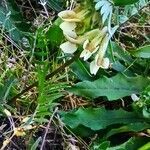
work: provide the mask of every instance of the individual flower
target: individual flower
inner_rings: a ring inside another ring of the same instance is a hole
[[[91,74],[97,75],[95,74],[98,72],[99,68],[108,69],[109,67],[110,61],[109,63],[109,58],[103,58],[100,62],[99,59],[92,61],[90,65],[90,70]]]
[[[70,22],[81,22],[89,12],[87,9],[83,9],[80,7],[77,8],[73,10],[69,10],[61,11],[58,15],[63,21]]]
[[[63,31],[64,36],[65,36],[68,41],[60,45],[60,47],[64,53],[74,53],[77,49],[77,42],[75,42],[77,37],[77,35],[75,31],[76,25],[74,22],[64,22],[60,24],[60,27]]]
[[[79,16],[72,10],[64,10],[66,11],[61,11],[58,15],[63,21],[72,22],[80,22],[81,21],[80,16]]]
[[[76,39],[77,37],[77,35],[75,31],[76,25],[74,22],[64,22],[60,24],[60,28],[62,29],[64,35],[69,38],[72,39]],[[64,53],[74,53],[77,49],[77,45],[71,42],[72,41],[68,41],[60,45],[60,47]]]
[[[60,24],[60,28],[62,29],[63,33],[67,40],[71,42],[72,43],[79,44],[80,42],[79,43],[77,37],[78,39],[78,37],[75,31],[76,25],[75,23],[71,22],[64,22]]]
[[[108,34],[107,34],[102,41],[100,45],[100,47],[98,53],[95,58],[90,64],[90,70],[91,74],[97,75],[96,74],[99,69],[99,68],[108,69],[109,67],[109,65],[110,63],[108,58],[104,58],[104,56],[106,52],[109,41],[109,37]]]
[[[79,5],[77,5],[73,10],[69,10],[61,11],[58,15],[62,20],[63,21],[65,22],[76,23],[77,27],[76,29],[76,33],[81,34],[83,34],[86,30],[87,28],[88,30],[91,25],[91,21],[93,14],[93,12],[89,9],[87,9],[87,7]]]
[[[115,32],[118,27],[119,26],[116,26],[112,28],[110,32],[109,29],[110,28],[105,27],[102,29],[108,30],[104,36],[100,44],[99,51],[98,49],[98,54],[96,55],[95,60],[91,62],[90,66],[90,70],[91,74],[97,75],[96,74],[99,69],[99,68],[108,69],[110,65],[110,63],[109,58],[104,58],[109,42],[109,41]]]
[[[85,9],[81,10],[83,9],[79,8],[81,9],[77,8],[76,7],[75,11],[71,10],[68,10],[60,12],[58,15],[64,22],[60,24],[60,28],[61,28],[66,39],[72,43],[79,44],[81,44],[83,42],[83,38],[81,36],[79,37],[76,32],[77,28],[77,27],[79,28],[83,28],[78,26],[79,24],[78,23],[82,21],[82,18],[83,20],[85,16],[88,11]]]
[[[99,47],[97,43],[94,43],[92,40],[91,43],[88,39],[84,42],[83,46],[83,50],[84,49],[81,54],[80,57],[82,58],[83,56],[84,60],[85,61],[91,57],[91,55],[97,51]]]
[[[81,54],[80,57],[82,58],[83,56],[84,60],[85,61],[91,57],[91,55],[95,53],[99,48],[99,46],[102,40],[106,33],[107,29],[105,26],[101,31],[98,29],[92,30],[96,33],[91,36],[89,33],[87,34],[89,39],[86,40],[83,44],[83,49],[84,49]],[[89,40],[92,36],[92,40],[91,41]],[[91,34],[93,33],[91,32],[90,32]]]

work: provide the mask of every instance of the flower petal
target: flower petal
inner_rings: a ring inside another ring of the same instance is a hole
[[[77,38],[77,34],[73,31],[69,30],[66,30],[62,33],[65,35],[69,36],[71,38],[75,38],[73,39]]]
[[[82,58],[86,55],[87,51],[85,50],[83,50],[80,55],[81,59]]]
[[[63,21],[72,22],[80,22],[81,21],[77,16],[77,15],[74,11],[70,10],[64,10],[66,11],[61,11],[58,15]]]
[[[91,52],[87,50],[83,50],[80,56],[82,59],[83,57],[85,62],[87,60],[91,57],[92,53]]]
[[[58,16],[63,19],[64,18],[72,15],[76,15],[77,14],[73,11],[71,10],[65,10],[60,12],[59,11]]]
[[[104,58],[102,61],[101,68],[106,69],[110,68],[109,67],[109,63],[110,64],[109,58]]]
[[[89,42],[89,39],[87,39],[83,44],[83,49],[87,49],[86,48]]]
[[[88,51],[84,57],[84,61],[88,60],[92,55],[92,53]]]
[[[67,30],[74,30],[76,27],[76,23],[72,22],[64,22],[62,23],[61,23],[59,27],[64,31]]]
[[[82,44],[84,42],[84,38],[83,40],[82,36],[79,36],[75,38],[74,37],[70,37],[73,35],[69,36],[67,32],[66,34],[64,31],[64,35],[67,40],[72,43],[77,44]]]
[[[95,60],[91,62],[90,65],[90,70],[91,74],[97,75],[96,74],[98,71],[100,67],[98,66],[97,65],[95,61]]]
[[[83,49],[84,49],[91,53],[91,54],[95,53],[98,49],[99,48],[98,44],[97,44],[93,42],[89,42],[88,38],[83,44]]]
[[[64,53],[70,53],[70,54],[74,53],[77,49],[77,45],[67,41],[67,42],[64,43],[60,45],[60,47]]]

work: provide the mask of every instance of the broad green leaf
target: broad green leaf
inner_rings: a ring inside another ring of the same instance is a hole
[[[150,125],[146,123],[133,123],[131,124],[127,124],[129,125],[122,126],[118,128],[115,128],[111,130],[107,133],[107,138],[115,134],[126,132],[138,132],[143,130],[146,129],[150,128]]]
[[[113,1],[116,6],[123,6],[133,4],[139,1],[140,0],[113,0]]]
[[[80,82],[68,89],[68,91],[80,96],[86,97],[92,99],[102,96],[103,96],[107,97],[109,101],[116,100],[123,97],[128,96],[129,96],[134,93],[135,94],[137,94],[141,92],[144,88],[150,84],[150,80],[148,78],[140,76],[134,77],[128,77],[122,74],[117,74],[116,76],[109,78],[105,77],[105,76],[97,80],[93,81],[86,81]]]
[[[46,32],[46,37],[49,42],[50,42],[52,46],[59,46],[61,43],[63,39],[64,38],[63,33],[59,26],[57,25],[52,25],[49,29],[47,33]]]
[[[148,138],[140,137],[133,137],[131,138],[127,141],[124,143],[123,144],[108,148],[107,150],[138,150],[142,145],[146,144],[149,140]],[[140,149],[143,150],[149,150],[147,149]]]
[[[137,57],[146,58],[150,58],[150,45],[146,45],[146,46],[138,48],[139,49],[130,51],[133,56]]]
[[[87,68],[88,68],[88,66],[86,62],[82,61],[79,59],[78,60],[74,62],[71,66],[73,72],[79,79],[83,81],[84,80],[92,81],[94,78],[93,79],[89,72]]]
[[[136,114],[137,113],[132,112],[128,112],[121,109],[119,110],[107,110],[103,108],[89,108],[83,109],[85,108],[79,108],[78,110],[74,112],[62,113],[62,120],[65,124],[66,125],[72,128],[72,129],[77,127],[81,125],[82,125],[89,128],[93,130],[97,130],[104,129],[111,125],[118,124],[126,124],[135,123],[144,122],[144,118],[141,117]]]
[[[136,60],[132,58],[131,53],[129,53],[129,51],[124,50],[124,49],[114,42],[111,43],[113,49],[113,53],[115,58],[115,62],[113,62],[112,68],[117,71],[120,72],[121,72],[127,75],[128,76],[134,76],[136,74],[140,74],[144,72],[145,68],[146,65],[144,63],[144,66],[141,62],[140,64],[140,61],[134,61]]]
[[[111,42],[114,54],[115,57],[120,60],[125,62],[130,65],[133,61],[134,61],[130,55],[130,53],[127,53],[129,52],[125,50],[116,43],[115,42]]]
[[[131,68],[130,66],[130,69],[127,67],[132,65],[131,64],[133,63],[134,59],[131,58],[133,57],[131,57],[129,52],[125,50],[116,43],[115,42],[111,42],[112,54],[110,54],[111,50],[110,48],[108,52],[109,54],[110,59],[112,56],[110,55],[113,55],[115,60],[114,62],[113,58],[111,61],[113,62],[112,67],[112,68],[118,72],[124,73],[125,74],[129,76],[134,76],[135,73],[134,73],[130,70]]]
[[[106,149],[110,146],[110,142],[109,141],[105,141],[101,143],[94,143],[94,144],[91,148],[91,150],[108,150]]]
[[[112,64],[112,68],[118,72],[122,73],[122,72],[126,75],[130,76],[134,76],[134,73],[128,69],[126,69],[128,68],[124,66],[126,65],[121,64],[120,61],[116,61]]]
[[[140,150],[150,150],[150,142],[147,143],[143,146],[138,149]]]

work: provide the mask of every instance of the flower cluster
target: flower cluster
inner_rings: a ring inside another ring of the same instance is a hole
[[[83,10],[82,10],[77,13],[76,11],[70,10],[65,10],[67,11],[63,11],[58,14],[58,15],[63,21],[64,22],[60,24],[60,28],[62,29],[64,35],[67,40],[68,41],[60,45],[60,49],[61,48],[63,52],[68,53],[73,53],[77,50],[78,46],[77,45],[82,43],[82,39],[79,37],[78,37],[76,32],[77,24],[83,20],[85,16],[88,12],[89,11]]]
[[[60,45],[60,47],[64,53],[74,53],[77,49],[79,44],[83,46],[83,50],[81,53],[80,57],[84,59],[84,61],[88,60],[93,54],[95,57],[95,58],[90,64],[90,70],[91,74],[97,75],[96,74],[99,69],[99,68],[108,69],[109,67],[109,60],[108,58],[104,58],[106,51],[110,38],[109,34],[108,33],[108,28],[106,27],[100,30],[101,29],[94,29],[84,33],[84,34],[81,35],[76,32],[79,23],[80,23],[84,20],[86,15],[88,11],[84,10],[83,10],[79,12],[78,13],[72,10],[66,10],[61,12],[57,15],[64,21],[60,24],[60,28],[62,29],[64,35],[67,40],[66,42]]]

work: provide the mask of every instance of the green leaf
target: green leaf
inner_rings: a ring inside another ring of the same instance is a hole
[[[107,150],[108,146],[109,148],[110,142],[109,141],[105,141],[101,143],[94,143],[94,144],[91,148],[91,150]]]
[[[0,7],[0,27],[8,32],[10,37],[15,41],[17,42],[22,39],[22,37],[26,36],[25,35],[24,32],[27,32],[29,30],[30,24],[29,24],[24,21],[22,16],[19,10],[19,9],[15,3],[15,2],[8,0],[5,5],[8,7],[4,7],[2,4]]]
[[[115,134],[126,132],[137,132],[141,131],[145,129],[148,129],[150,126],[149,124],[142,122],[144,123],[134,123],[119,127],[120,128],[115,128],[111,130],[107,133],[107,138]]]
[[[130,138],[129,140],[124,143],[123,144],[108,148],[107,150],[136,150],[143,145],[148,142],[148,141],[150,139],[146,138],[141,137],[143,138],[139,137],[132,137],[134,138]],[[143,149],[142,149],[140,150],[145,150]]]
[[[124,67],[126,66],[121,63],[119,62],[121,61],[116,61],[112,64],[112,68],[118,72],[122,73],[122,72],[126,75],[130,76],[134,76],[134,73],[128,69],[126,68],[128,67]]]
[[[55,45],[59,46],[64,38],[63,33],[59,26],[57,25],[52,25],[52,26],[48,31],[46,34],[47,39],[51,44],[51,45],[55,46]]]
[[[88,68],[88,66],[86,62],[82,61],[79,59],[78,60],[74,62],[71,66],[73,72],[79,79],[83,81],[83,80],[87,80],[92,81],[93,79],[89,72],[87,68]]]
[[[43,138],[39,137],[32,146],[31,149],[32,150],[36,150],[38,146],[41,141],[41,139]]]
[[[11,98],[14,94],[14,91],[12,87],[15,85],[16,81],[14,78],[15,77],[11,77],[5,81],[4,80],[4,84],[0,84],[0,100],[3,100],[3,102],[6,102],[6,100]]]
[[[68,89],[68,91],[80,96],[86,97],[92,99],[102,96],[106,96],[107,97],[109,101],[116,100],[123,97],[128,96],[134,93],[135,94],[137,94],[141,92],[144,88],[150,84],[150,80],[148,78],[140,76],[134,77],[128,77],[122,74],[117,74],[116,76],[109,78],[105,77],[105,76],[97,80],[90,82],[91,81],[86,81],[80,82]]]
[[[80,108],[75,112],[62,113],[62,120],[65,124],[66,125],[73,129],[74,128],[78,127],[78,126],[82,125],[89,128],[93,130],[97,130],[104,129],[111,125],[118,124],[128,124],[133,123],[144,122],[144,118],[141,117],[136,114],[137,113],[132,112],[128,112],[121,109],[119,110],[107,110],[103,108],[91,108],[83,109],[85,108]]]
[[[62,11],[63,10],[62,5],[63,7],[64,1],[62,0],[47,0],[47,5],[51,8],[57,11]]]
[[[130,51],[131,54],[136,57],[146,58],[150,58],[150,45],[146,45],[146,46],[138,48],[139,49]]]
[[[113,0],[114,4],[117,6],[121,6],[130,5],[135,3],[139,1],[140,0]]]
[[[113,50],[115,58],[117,58],[117,59],[125,62],[130,65],[133,61],[134,61],[130,55],[130,53],[127,53],[129,52],[125,50],[121,47],[115,42],[111,42],[111,43]]]
[[[143,146],[138,149],[140,150],[150,150],[150,142],[147,143]]]

